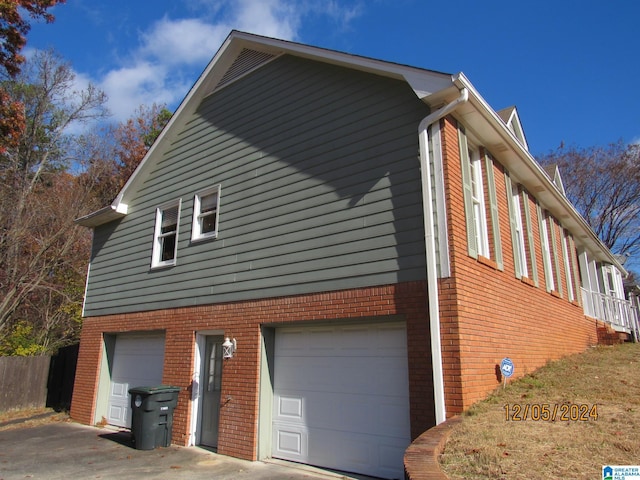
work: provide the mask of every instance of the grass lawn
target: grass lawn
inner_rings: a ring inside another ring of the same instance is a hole
[[[475,405],[464,414],[462,423],[452,433],[440,459],[441,466],[450,479],[548,479],[552,478],[573,479],[602,479],[602,467],[606,465],[640,465],[640,344],[624,344],[613,347],[595,347],[583,353],[552,362],[531,374],[497,389],[488,399]]]

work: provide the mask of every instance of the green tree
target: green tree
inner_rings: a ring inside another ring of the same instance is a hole
[[[38,344],[35,339],[34,326],[27,321],[22,320],[15,323],[11,328],[7,335],[0,337],[0,355],[7,356],[31,356],[40,355],[46,353],[46,348]]]

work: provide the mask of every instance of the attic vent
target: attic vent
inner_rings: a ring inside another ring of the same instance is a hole
[[[275,55],[268,53],[248,49],[244,48],[240,53],[218,83],[216,88],[223,86],[264,63],[274,57]]]

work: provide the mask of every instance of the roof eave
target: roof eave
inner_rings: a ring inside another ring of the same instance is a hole
[[[92,228],[123,218],[127,213],[127,206],[123,204],[113,204],[74,220],[74,223],[87,227]]]
[[[451,85],[452,79],[450,74],[391,62],[303,44],[237,31],[232,31],[222,48],[233,46],[240,50],[244,48],[259,48],[263,51],[267,51],[275,55],[290,54],[303,58],[321,61],[325,63],[346,67],[384,76],[406,80],[420,98],[433,94]]]
[[[469,92],[469,101],[456,110],[455,115],[463,119],[467,130],[471,130],[472,134],[483,140],[484,144],[489,150],[510,172],[515,178],[534,194],[544,208],[548,210],[572,232],[574,239],[598,259],[614,265],[626,276],[627,272],[613,254],[599,238],[573,205],[553,182],[526,148],[509,129],[505,123],[480,95],[466,77],[461,73],[453,77],[457,88],[467,88]]]

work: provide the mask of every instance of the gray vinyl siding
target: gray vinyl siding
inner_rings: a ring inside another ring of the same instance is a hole
[[[420,280],[425,278],[424,238],[419,170],[417,124],[429,111],[404,82],[287,56],[273,61],[206,98],[162,158],[146,171],[145,182],[128,202],[129,214],[121,220],[96,228],[84,315],[101,315],[290,295]],[[181,199],[176,266],[158,269],[150,269],[156,207]],[[220,183],[219,237],[213,240],[190,242],[194,194]]]

